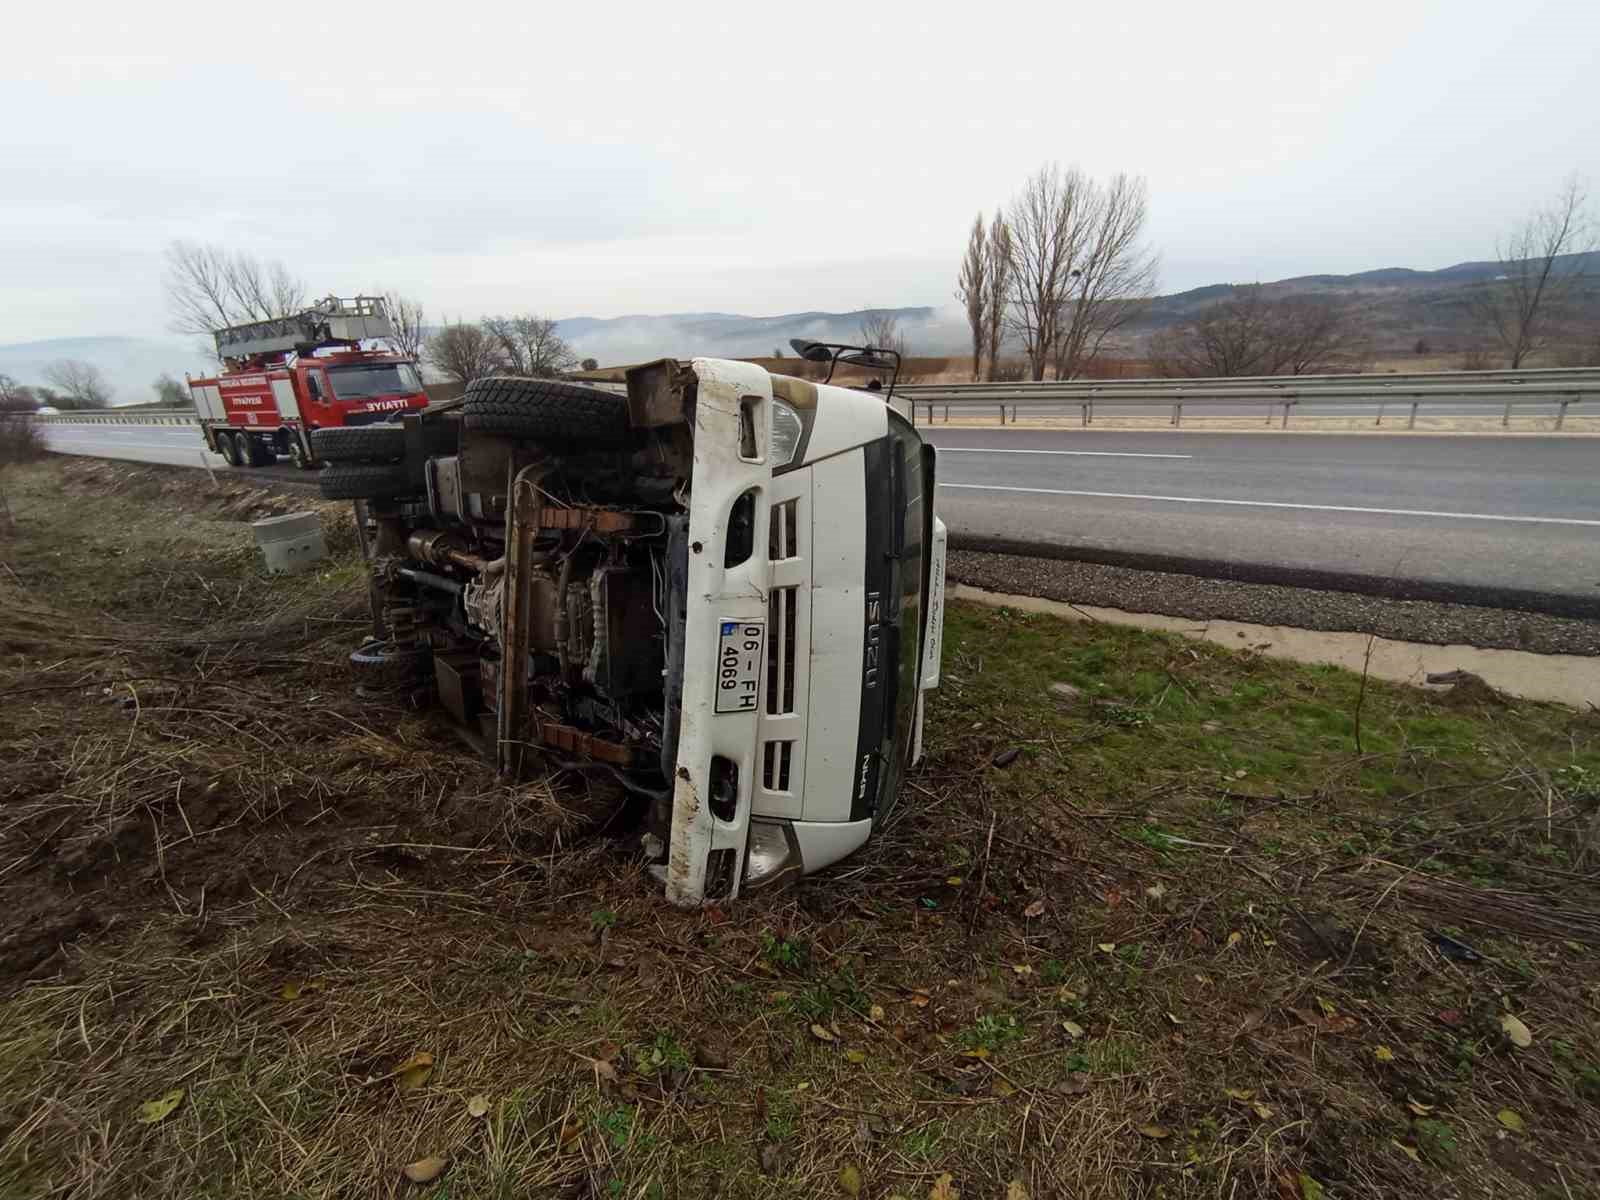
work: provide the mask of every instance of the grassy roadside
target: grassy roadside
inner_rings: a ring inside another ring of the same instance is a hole
[[[245,525],[262,496],[195,493],[188,477],[144,468],[50,464],[10,480],[19,533],[1,541],[0,876],[0,1196],[941,1196],[941,1177],[968,1196],[1240,1196],[1581,1195],[1600,1187],[1600,898],[1597,894],[1600,720],[1481,693],[1439,697],[1157,635],[955,605],[948,619],[944,685],[929,715],[929,762],[911,777],[882,837],[827,877],[687,916],[666,909],[621,842],[581,828],[581,813],[608,801],[540,785],[503,790],[423,713],[356,700],[337,665],[360,626],[360,570],[334,510],[324,515],[338,552],[323,573],[284,580],[259,574]],[[410,1183],[402,1167],[442,1157],[435,1180]]]

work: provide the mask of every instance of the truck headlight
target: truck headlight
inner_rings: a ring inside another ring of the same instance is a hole
[[[791,872],[798,874],[803,870],[799,845],[789,824],[752,819],[748,825],[747,846],[747,858],[744,882],[747,887],[755,888],[776,882]]]
[[[773,399],[770,408],[770,462],[774,469],[789,465],[797,452],[803,435],[803,422],[797,411],[784,401]]]

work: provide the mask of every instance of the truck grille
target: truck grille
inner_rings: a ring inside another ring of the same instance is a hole
[[[798,499],[791,499],[773,505],[770,511],[769,559],[775,562],[793,558],[799,555],[797,522],[798,518]]]
[[[790,774],[794,741],[767,741],[764,746],[763,777],[763,788],[770,792],[786,792],[790,790]]]
[[[769,597],[769,625],[767,679],[767,715],[786,715],[795,712],[795,676],[797,587],[772,587]]]

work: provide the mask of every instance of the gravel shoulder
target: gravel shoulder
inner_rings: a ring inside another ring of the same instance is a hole
[[[1433,601],[1399,600],[1348,592],[1214,579],[1068,560],[954,549],[948,559],[948,576],[952,580],[991,590],[1075,603],[1197,619],[1226,619],[1319,630],[1370,633],[1396,640],[1579,655],[1600,655],[1600,621]]]

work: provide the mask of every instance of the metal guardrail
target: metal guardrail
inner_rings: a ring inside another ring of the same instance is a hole
[[[1279,414],[1281,427],[1287,428],[1291,411],[1322,405],[1376,405],[1376,424],[1381,425],[1388,404],[1409,403],[1408,428],[1414,428],[1418,411],[1425,402],[1502,408],[1501,427],[1507,427],[1516,404],[1555,405],[1554,429],[1562,429],[1569,405],[1600,398],[1600,369],[1577,368],[1524,372],[1445,372],[1384,376],[1255,377],[1240,379],[1141,380],[909,385],[895,389],[895,398],[906,400],[914,423],[925,405],[928,423],[934,423],[934,409],[942,406],[947,421],[950,409],[998,409],[1001,424],[1016,420],[1020,410],[1078,407],[1084,427],[1092,424],[1096,403],[1118,407],[1170,407],[1170,425],[1180,426],[1184,406],[1216,404],[1261,409],[1269,426]]]
[[[1414,387],[1440,384],[1458,386],[1507,385],[1538,387],[1556,383],[1600,383],[1600,367],[1578,367],[1523,370],[1449,371],[1400,373],[1352,373],[1328,375],[1087,379],[1036,382],[1028,381],[937,384],[906,384],[897,386],[894,394],[921,398],[927,394],[954,392],[976,395],[994,393],[1020,396],[1043,390],[1092,388],[1107,392],[1160,388],[1206,389],[1220,387],[1280,392],[1351,386],[1388,391],[1404,391]]]
[[[35,415],[33,419],[43,424],[110,424],[133,425],[198,425],[198,414],[188,410],[144,410],[119,414],[115,409],[93,411],[72,411],[43,415]]]

